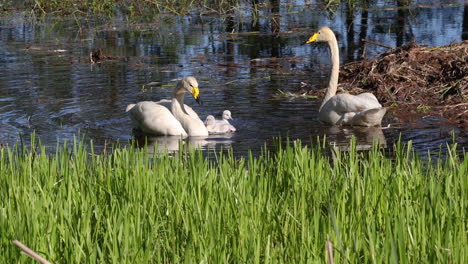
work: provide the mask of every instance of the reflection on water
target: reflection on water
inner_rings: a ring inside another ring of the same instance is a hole
[[[357,139],[356,150],[370,150],[373,144],[377,144],[383,148],[387,147],[387,143],[382,127],[349,127],[341,128],[334,126],[327,130],[327,134],[332,135],[339,135],[338,140],[331,140],[329,143],[333,146],[345,151],[349,150],[349,143],[353,137]]]
[[[347,140],[342,139],[340,140],[332,140],[328,142],[330,147],[331,156],[334,162],[337,161],[337,156],[339,152],[345,151],[350,151],[351,149],[355,149],[358,151],[367,151],[371,150],[375,146],[382,148],[387,148],[387,144],[385,136],[383,132],[385,128],[379,127],[361,127],[341,128],[333,126],[326,132],[332,135],[340,135],[344,136]],[[354,145],[352,142],[353,139],[356,139]]]
[[[199,81],[201,95],[205,102],[204,106],[195,105],[192,97],[185,100],[203,118],[229,108],[236,118],[232,124],[239,130],[224,142],[206,140],[192,143],[205,149],[232,146],[235,154],[244,155],[249,149],[258,153],[263,146],[270,144],[275,136],[298,138],[307,143],[312,143],[313,139],[325,135],[333,142],[347,142],[352,133],[364,144],[370,142],[368,137],[386,138],[387,145],[393,143],[401,133],[404,140],[413,140],[415,148],[422,151],[439,149],[439,145],[452,140],[451,127],[438,118],[419,120],[417,126],[412,123],[396,128],[390,112],[382,124],[392,126],[380,132],[360,132],[355,128],[332,129],[318,122],[319,99],[296,98],[292,99],[277,97],[278,91],[296,91],[304,83],[313,88],[325,88],[329,72],[329,61],[326,46],[305,46],[299,45],[319,26],[330,25],[337,34],[343,62],[382,52],[386,49],[373,45],[363,45],[362,38],[393,46],[400,45],[414,39],[421,44],[442,45],[466,39],[468,30],[468,11],[463,0],[444,1],[414,1],[408,8],[398,6],[397,1],[370,0],[368,6],[351,8],[345,4],[339,5],[330,14],[323,5],[297,0],[271,1],[271,7],[258,9],[257,14],[242,8],[227,18],[197,15],[182,17],[158,16],[154,24],[128,23],[121,16],[103,24],[93,19],[82,21],[79,29],[75,20],[46,18],[37,22],[18,12],[0,19],[0,143],[14,144],[19,138],[19,134],[29,135],[34,130],[46,145],[55,145],[57,139],[70,139],[79,132],[86,134],[99,147],[110,141],[125,141],[132,138],[132,127],[124,106],[138,101],[170,98],[175,79],[193,74]],[[117,58],[98,65],[89,64],[89,52],[101,47],[107,55]],[[468,146],[467,132],[455,129],[455,139],[464,147]],[[179,141],[164,140],[157,143],[173,150]]]
[[[147,147],[150,152],[157,151],[158,153],[171,152],[175,152],[181,150],[188,150],[189,148],[206,150],[207,151],[214,151],[222,149],[229,149],[232,142],[230,138],[231,134],[227,134],[222,136],[196,137],[192,137],[182,138],[178,136],[159,136],[139,135],[134,137],[136,142],[139,147]]]

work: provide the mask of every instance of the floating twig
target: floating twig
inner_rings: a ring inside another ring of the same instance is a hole
[[[333,246],[331,242],[327,239],[326,243],[326,247],[328,258],[328,263],[330,264],[334,264],[333,250]]]

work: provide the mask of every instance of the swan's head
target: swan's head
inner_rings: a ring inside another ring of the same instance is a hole
[[[205,125],[209,125],[214,124],[215,120],[215,117],[213,115],[209,115],[206,117],[205,124]]]
[[[233,120],[233,118],[231,116],[231,112],[228,110],[224,110],[222,116],[223,119],[228,120]]]
[[[183,93],[187,92],[190,93],[194,97],[198,104],[202,104],[199,94],[198,81],[194,78],[196,77],[189,76],[188,77],[184,77],[179,83],[177,89],[178,92],[175,93],[183,92]]]
[[[307,44],[317,42],[327,42],[332,41],[335,39],[336,39],[334,34],[332,30],[330,28],[326,27],[322,27],[307,40],[304,44]]]

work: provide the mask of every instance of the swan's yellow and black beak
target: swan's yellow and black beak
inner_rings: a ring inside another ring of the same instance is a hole
[[[303,43],[303,45],[311,43],[316,42],[319,34],[318,32],[316,33],[314,33],[307,41]]]
[[[202,105],[202,103],[201,99],[199,95],[199,91],[198,87],[193,87],[192,90],[192,95],[195,99],[198,104],[201,105]]]

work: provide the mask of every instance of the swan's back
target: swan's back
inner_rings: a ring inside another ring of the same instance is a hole
[[[377,100],[373,94],[368,93],[364,93],[356,96],[348,94],[339,94],[332,97],[322,106],[319,112],[319,117],[321,121],[331,124],[336,125],[374,126],[379,125],[386,111]]]
[[[370,93],[365,92],[367,93],[362,93],[355,96],[361,98],[369,102],[375,102],[380,105],[377,98],[376,98],[374,94]]]
[[[236,131],[235,127],[230,124],[228,120],[225,119],[221,120],[216,120],[213,115],[208,115],[204,123],[210,135],[211,134],[223,134],[227,133],[234,132]]]
[[[352,112],[359,112],[375,108],[381,108],[381,105],[373,95],[369,94],[361,94],[356,96],[349,94],[338,94],[329,99],[323,106],[324,110],[329,108],[341,113]]]
[[[219,122],[209,123],[206,126],[209,133],[210,134],[223,134],[227,133],[234,132],[236,131],[235,127],[231,125],[228,123],[226,123],[221,120],[215,120]]]
[[[149,101],[143,101],[136,104],[128,105],[126,111],[128,112],[136,127],[140,128],[143,132],[155,135],[176,135],[187,136],[186,132],[180,123],[169,110],[168,108],[155,102]]]

